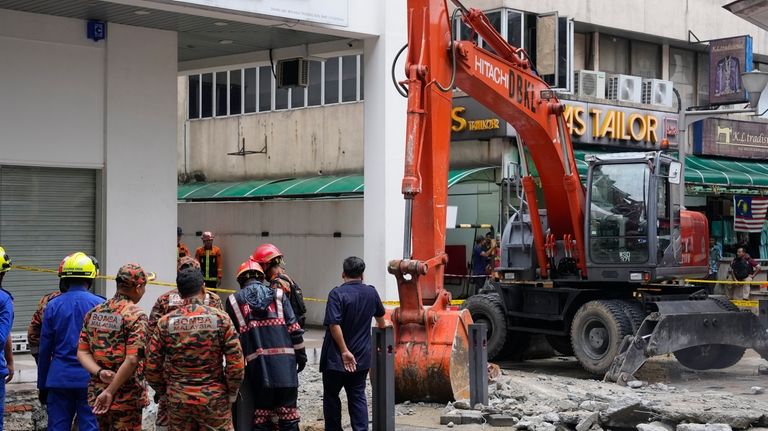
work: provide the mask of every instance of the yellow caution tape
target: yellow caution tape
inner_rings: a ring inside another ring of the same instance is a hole
[[[716,284],[742,284],[757,285],[761,285],[768,284],[768,281],[740,281],[718,280],[714,280],[692,279],[684,279],[685,282],[693,283]]]

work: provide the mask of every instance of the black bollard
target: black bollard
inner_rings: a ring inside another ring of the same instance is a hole
[[[372,412],[373,418],[372,431],[395,431],[395,407],[394,372],[394,336],[392,327],[381,328],[373,327],[372,332],[372,346],[373,360],[371,366],[372,404]]]
[[[487,341],[486,337],[487,329],[484,324],[471,324],[469,327],[469,349],[470,393],[470,405],[473,407],[479,403],[485,406],[488,404],[488,380]]]

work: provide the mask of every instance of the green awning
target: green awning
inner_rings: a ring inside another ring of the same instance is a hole
[[[691,155],[687,155],[686,159],[685,178],[686,184],[693,185],[719,186],[728,188],[741,187],[753,187],[768,188],[768,164],[759,162],[708,158]],[[585,161],[585,156],[590,154],[607,153],[609,151],[591,152],[576,149],[574,153],[580,176],[585,180],[589,164]]]
[[[364,190],[364,175],[324,175],[312,177],[246,181],[238,182],[217,182],[182,184],[178,186],[177,193],[178,201],[188,201],[239,200],[281,198],[335,197],[344,196],[360,196]],[[448,187],[464,182],[495,182],[495,167],[481,167],[477,168],[453,170],[449,172]]]

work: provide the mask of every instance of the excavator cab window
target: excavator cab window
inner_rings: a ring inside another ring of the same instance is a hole
[[[649,257],[648,230],[648,200],[650,195],[651,169],[647,163],[596,164],[591,171],[591,192],[589,246],[591,259],[594,263],[615,264],[637,264],[647,262]]]

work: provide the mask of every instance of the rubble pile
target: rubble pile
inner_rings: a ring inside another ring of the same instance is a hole
[[[470,406],[466,400],[457,401],[444,407],[440,420],[442,424],[451,427],[461,424],[478,423],[532,431],[599,431],[605,429],[638,429],[642,431],[720,431],[768,426],[768,404],[752,396],[761,392],[763,388],[753,387],[743,394],[715,391],[694,392],[659,383],[649,385],[639,381],[633,381],[626,387],[604,382],[505,370],[501,376],[489,384],[489,405]]]

